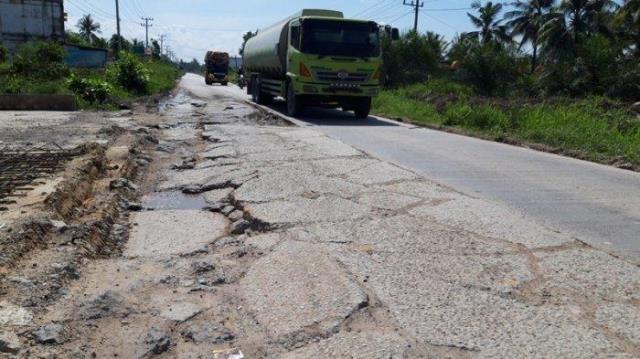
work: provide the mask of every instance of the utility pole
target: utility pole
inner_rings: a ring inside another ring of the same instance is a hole
[[[119,1],[120,0],[115,0],[116,11],[117,29],[117,35],[118,37],[117,42],[117,46],[116,57],[118,57],[120,52],[122,48],[122,41],[120,23]]]
[[[152,18],[142,18],[143,22],[144,21],[146,22],[140,25],[146,28],[146,38],[145,47],[148,48],[149,48],[149,27],[150,27],[154,26],[148,22],[155,20]]]
[[[166,37],[166,34],[163,34],[159,36],[160,42],[160,54],[158,55],[162,56],[164,47],[163,48],[164,41]]]
[[[415,15],[414,30],[417,34],[418,32],[418,24],[419,14],[420,8],[424,7],[424,3],[419,0],[413,0],[410,2],[406,1],[408,0],[403,0],[403,5],[408,6],[415,7]]]

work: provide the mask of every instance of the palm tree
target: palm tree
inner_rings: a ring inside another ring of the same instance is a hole
[[[591,36],[599,33],[612,37],[614,32],[611,30],[612,16],[612,10],[616,8],[617,4],[612,0],[563,0],[561,4],[556,8],[547,16],[547,20],[543,26],[540,33],[540,38],[545,44],[546,49],[556,53],[563,49],[569,51],[575,56],[577,55],[583,38]]]
[[[479,31],[469,32],[466,36],[479,37],[484,45],[491,42],[500,43],[508,43],[512,41],[512,39],[509,35],[506,26],[502,24],[503,20],[501,19],[497,19],[498,14],[502,11],[503,5],[499,3],[495,4],[491,1],[487,2],[483,7],[479,1],[475,1],[471,7],[478,10],[479,16],[476,16],[470,13],[467,14],[474,25],[480,29]]]
[[[620,30],[619,33],[620,38],[631,42],[635,47],[635,54],[640,57],[640,0],[626,0],[615,16],[615,23]]]
[[[76,26],[79,30],[81,37],[91,45],[97,38],[97,34],[101,33],[101,25],[93,20],[93,19],[89,13],[81,18],[78,22]]]
[[[538,49],[539,45],[540,30],[547,19],[555,0],[529,0],[525,2],[519,0],[511,5],[515,9],[505,14],[505,18],[510,20],[506,25],[512,29],[512,35],[518,35],[522,36],[519,46],[521,49],[526,43],[530,43],[532,47],[531,73],[534,73],[537,66]]]
[[[636,25],[640,26],[640,0],[626,0],[623,5],[620,9],[620,14],[626,15],[632,18]]]
[[[431,31],[428,31],[424,37],[427,44],[429,48],[433,50],[434,54],[437,56],[439,61],[444,60],[444,56],[447,49],[449,45],[444,36]]]

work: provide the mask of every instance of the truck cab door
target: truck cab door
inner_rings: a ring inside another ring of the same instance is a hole
[[[296,49],[294,50],[299,51],[301,42],[301,24],[299,20],[295,20],[290,23],[289,28],[289,34],[288,38],[289,40],[289,44],[288,48],[290,49],[287,53],[287,64],[290,65],[292,61],[291,54],[291,49]]]

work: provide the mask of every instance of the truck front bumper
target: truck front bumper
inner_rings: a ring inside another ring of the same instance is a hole
[[[314,82],[300,81],[296,83],[295,93],[299,95],[330,96],[329,97],[333,96],[342,97],[346,96],[359,97],[376,97],[380,91],[380,86],[377,84],[342,83],[334,83]]]

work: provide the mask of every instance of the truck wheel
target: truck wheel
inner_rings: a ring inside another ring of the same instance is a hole
[[[371,110],[372,102],[371,98],[363,98],[354,103],[354,109],[355,117],[360,119],[364,119],[368,118],[369,115]]]
[[[289,116],[294,117],[299,116],[302,111],[302,105],[300,100],[300,96],[295,95],[294,88],[293,90],[293,86],[290,82],[287,86],[287,100],[286,98],[287,106],[287,112]]]
[[[222,82],[222,84],[221,82],[222,86],[227,86],[228,84],[228,82]]]

